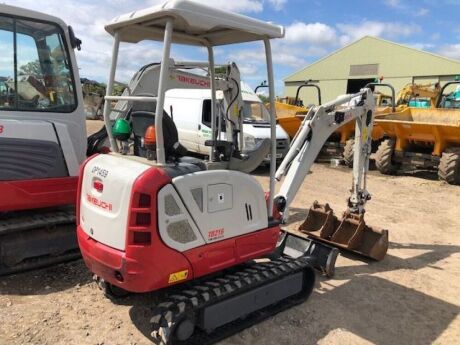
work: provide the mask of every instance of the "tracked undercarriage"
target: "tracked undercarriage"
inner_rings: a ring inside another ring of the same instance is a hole
[[[281,257],[272,261],[246,264],[211,278],[196,281],[179,289],[172,291],[164,302],[156,306],[151,319],[152,331],[151,335],[157,344],[210,344],[223,339],[283,310],[305,301],[311,293],[315,283],[315,272],[310,263],[313,258],[305,256],[296,259],[287,257]]]

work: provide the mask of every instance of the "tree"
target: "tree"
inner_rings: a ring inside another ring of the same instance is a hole
[[[269,102],[269,98],[265,95],[261,94],[257,94],[257,96],[261,99],[262,103],[266,104],[267,103]]]
[[[42,76],[42,72],[40,64],[38,60],[35,60],[21,66],[19,68],[18,74],[21,75],[31,75],[37,78],[41,78]]]

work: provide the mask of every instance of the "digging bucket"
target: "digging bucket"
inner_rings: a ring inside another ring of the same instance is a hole
[[[368,226],[365,222],[363,214],[359,215],[346,211],[340,221],[334,215],[332,210],[328,204],[322,205],[315,202],[311,208],[307,217],[303,224],[300,226],[299,230],[307,235],[342,249],[380,261],[385,257],[388,247],[388,230]]]
[[[338,225],[338,219],[334,216],[332,208],[327,203],[323,205],[318,203],[319,202],[315,201],[314,202],[308,213],[307,217],[300,227],[299,230],[303,232],[307,232],[308,234],[319,238],[328,239],[334,234],[335,229]]]

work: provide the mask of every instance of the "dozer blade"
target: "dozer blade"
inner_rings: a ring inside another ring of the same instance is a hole
[[[365,222],[363,214],[359,215],[346,211],[339,221],[328,204],[322,205],[315,201],[313,205],[310,209],[307,217],[304,222],[300,225],[299,230],[311,237],[342,249],[380,261],[385,257],[388,247],[388,230],[368,226]]]
[[[288,256],[294,258],[305,257],[312,267],[318,270],[330,278],[334,277],[335,269],[335,265],[339,250],[325,243],[323,243],[312,238],[304,238],[295,234],[283,230],[283,236],[278,246],[279,255]]]

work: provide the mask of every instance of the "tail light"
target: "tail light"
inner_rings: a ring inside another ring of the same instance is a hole
[[[145,246],[151,244],[151,197],[149,194],[139,193],[135,192],[133,195],[131,207],[130,211],[131,213],[129,219],[130,219],[128,229],[128,245],[136,245]]]
[[[102,193],[103,191],[103,182],[99,180],[95,180],[94,182],[93,180],[93,187],[97,192]]]

